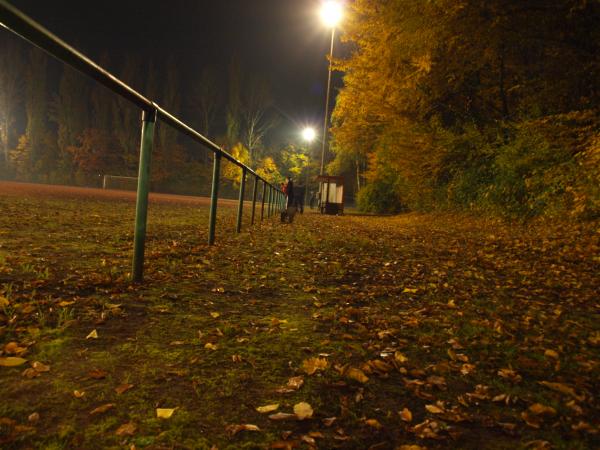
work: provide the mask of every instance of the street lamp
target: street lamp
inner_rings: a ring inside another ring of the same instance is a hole
[[[315,139],[316,135],[316,134],[315,130],[311,127],[307,127],[303,129],[302,134],[303,139],[309,143],[309,144]]]
[[[331,41],[329,59],[329,63],[327,89],[325,109],[324,128],[323,132],[322,151],[321,158],[320,175],[323,175],[324,171],[324,166],[325,152],[328,139],[328,127],[329,105],[330,90],[332,69],[333,47],[334,45],[335,29],[341,19],[343,14],[342,5],[336,1],[326,1],[322,6],[320,13],[321,19],[326,26],[331,28]]]

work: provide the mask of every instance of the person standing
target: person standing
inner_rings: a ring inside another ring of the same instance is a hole
[[[293,181],[291,177],[287,177],[287,183],[285,189],[285,191],[287,195],[287,207],[293,206],[294,204],[294,192]]]

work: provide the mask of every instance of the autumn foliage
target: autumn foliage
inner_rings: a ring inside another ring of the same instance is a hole
[[[413,209],[460,208],[521,217],[568,213],[578,217],[593,217],[599,213],[597,144],[600,134],[599,98],[597,84],[600,77],[600,38],[597,25],[600,20],[600,6],[597,2],[493,1],[485,2],[444,0],[431,2],[359,0],[351,4],[344,32],[352,50],[350,57],[336,63],[345,72],[344,83],[335,107],[333,136],[336,159],[334,166],[352,174],[357,173],[369,183],[358,196],[363,210],[396,211],[406,207]]]

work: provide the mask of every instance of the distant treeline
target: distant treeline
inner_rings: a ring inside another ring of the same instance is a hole
[[[487,0],[445,0],[425,1],[403,0],[357,0],[351,3],[343,34],[353,50],[349,59],[336,62],[338,69],[345,71],[344,84],[335,105],[333,134],[336,157],[331,169],[345,172],[363,186],[357,198],[363,210],[384,211],[447,209],[470,209],[518,217],[567,214],[577,217],[599,217],[600,207],[600,1],[596,0]]]
[[[42,182],[98,186],[102,174],[137,176],[141,117],[139,110],[107,89],[3,30],[0,35],[0,170],[0,178]],[[269,133],[280,118],[271,107],[272,103],[268,85],[259,77],[244,72],[238,59],[234,57],[227,68],[205,67],[194,79],[183,82],[174,58],[160,65],[144,63],[137,55],[131,55],[119,62],[112,61],[108,55],[103,55],[98,62],[131,86],[179,117],[188,118],[191,125],[272,182],[281,182],[287,174],[299,176],[309,169],[307,155],[290,143],[270,142]],[[212,153],[164,124],[159,123],[155,137],[152,159],[152,179],[153,189],[185,193],[206,194],[210,189]],[[224,162],[222,171],[226,190],[240,180],[240,168]]]

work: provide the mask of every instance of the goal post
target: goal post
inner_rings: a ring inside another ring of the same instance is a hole
[[[102,178],[102,189],[113,190],[119,190],[136,191],[137,189],[138,177],[133,177],[112,175],[108,175],[104,174]]]

